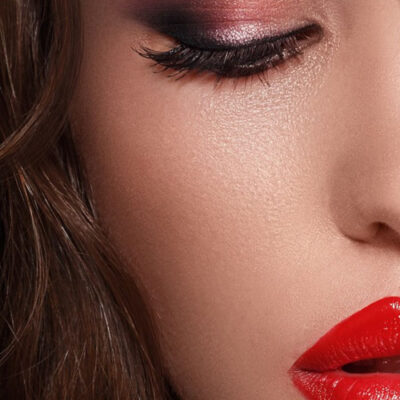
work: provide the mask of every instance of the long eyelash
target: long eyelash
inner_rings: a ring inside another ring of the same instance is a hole
[[[322,33],[321,25],[313,24],[283,35],[254,41],[248,44],[234,47],[224,46],[214,49],[201,48],[192,46],[179,41],[177,46],[167,51],[156,51],[141,45],[141,50],[133,49],[141,56],[154,61],[153,66],[159,65],[163,67],[162,71],[175,70],[169,77],[173,77],[177,80],[181,79],[193,70],[198,73],[211,72],[216,76],[218,82],[223,78],[247,78],[253,75],[257,75],[263,83],[268,83],[264,78],[265,72],[282,64],[291,58],[297,57],[303,53],[303,49],[311,44],[310,39],[320,40]]]

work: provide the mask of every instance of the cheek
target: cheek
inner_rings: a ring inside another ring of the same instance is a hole
[[[232,393],[243,391],[238,398],[244,398],[250,387],[263,392],[272,391],[276,395],[275,381],[280,376],[282,397],[293,390],[286,378],[286,371],[292,363],[293,354],[280,348],[282,343],[289,348],[295,347],[295,329],[301,322],[293,311],[304,287],[298,284],[301,266],[297,255],[303,247],[310,254],[311,231],[308,238],[308,221],[315,218],[315,202],[311,199],[320,197],[315,189],[315,173],[306,172],[321,161],[315,155],[301,161],[304,155],[295,135],[302,132],[299,121],[282,122],[272,116],[267,119],[260,107],[261,99],[247,99],[246,105],[240,99],[243,95],[222,97],[213,102],[200,90],[178,95],[171,83],[166,89],[144,86],[128,94],[104,91],[93,107],[89,107],[80,126],[84,128],[78,139],[80,151],[84,154],[100,217],[109,231],[110,236],[134,272],[140,276],[150,295],[163,335],[163,347],[171,372],[182,386],[188,385],[202,398],[234,398]],[[305,284],[314,285],[319,276],[314,275],[314,280]]]
[[[309,268],[311,278],[305,273],[298,254],[306,254],[309,260],[316,255],[315,234],[309,222],[324,218],[322,205],[329,155],[324,154],[319,124],[315,122],[320,113],[317,99],[311,100],[314,87],[309,85],[317,71],[309,67],[307,80],[285,81],[268,91],[260,85],[213,92],[211,83],[204,81],[188,83],[168,81],[163,77],[153,75],[128,52],[131,43],[122,35],[118,46],[104,39],[104,49],[88,49],[74,111],[78,127],[76,141],[86,164],[100,218],[130,268],[140,277],[149,293],[160,327],[165,358],[174,380],[187,392],[187,399],[228,399],[257,398],[261,393],[269,398],[295,398],[295,392],[285,373],[294,360],[294,349],[300,348],[295,333],[305,315],[311,315],[315,306],[302,294],[324,281],[317,264]],[[303,305],[302,317],[296,312],[300,301]]]

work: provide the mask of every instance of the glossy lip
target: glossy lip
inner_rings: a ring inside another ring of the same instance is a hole
[[[371,304],[347,318],[335,326],[323,336],[295,362],[289,371],[293,382],[303,395],[310,400],[400,400],[400,374],[390,373],[350,374],[341,369],[344,365],[362,360],[396,356],[400,354],[400,297],[387,297]]]

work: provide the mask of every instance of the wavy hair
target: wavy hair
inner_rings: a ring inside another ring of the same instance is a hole
[[[159,343],[143,289],[138,280],[126,271],[116,252],[111,246],[97,219],[83,169],[74,147],[69,119],[69,109],[81,62],[82,40],[79,0],[0,0],[0,7],[0,257],[0,399],[80,400],[127,399],[155,400],[169,398],[161,361]]]

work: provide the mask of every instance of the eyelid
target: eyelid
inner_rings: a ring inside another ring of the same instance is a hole
[[[174,68],[177,72],[169,77],[183,74],[179,79],[191,71],[202,72],[210,72],[216,74],[218,82],[221,77],[232,78],[240,78],[263,74],[267,70],[276,67],[291,58],[302,54],[302,50],[321,40],[324,31],[319,24],[312,23],[277,36],[267,36],[261,39],[252,40],[244,44],[227,46],[226,43],[219,44],[213,39],[202,39],[199,46],[188,45],[177,38],[175,38],[179,45],[167,51],[155,51],[144,46],[140,46],[142,50],[133,49],[140,55],[153,61],[163,67],[163,71]]]
[[[320,1],[312,0],[184,0],[142,0],[140,5],[136,6],[134,15],[137,20],[149,27],[167,34],[171,28],[175,33],[174,26],[181,31],[197,26],[199,31],[227,28],[242,25],[258,25],[258,30],[264,37],[268,34],[277,33],[282,29],[288,31],[296,25],[309,23],[311,18],[315,21],[322,21],[325,7]],[[252,32],[249,36],[254,36]]]
[[[319,39],[322,34],[322,27],[318,24],[313,23],[279,34],[261,37],[244,42],[235,44],[236,43],[229,43],[221,42],[212,38],[208,38],[204,36],[200,39],[196,39],[196,35],[192,35],[194,40],[188,41],[179,37],[179,35],[175,35],[174,39],[180,43],[190,47],[202,50],[214,50],[218,51],[231,50],[240,50],[267,43],[275,43],[281,40],[302,34],[318,34]]]

